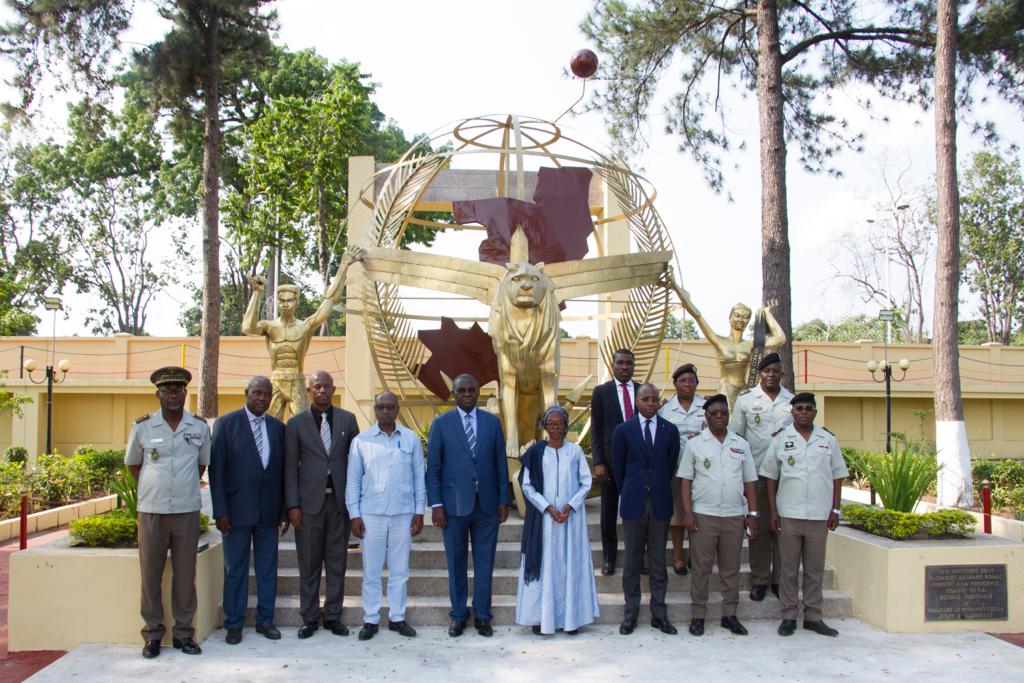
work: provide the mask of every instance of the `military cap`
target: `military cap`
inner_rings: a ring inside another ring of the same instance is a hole
[[[705,398],[705,402],[703,407],[706,412],[713,404],[720,403],[725,404],[728,408],[728,401],[726,396],[722,394],[715,394]]]
[[[757,366],[758,372],[773,364],[777,363],[781,363],[781,359],[778,353],[773,352],[766,355]]]
[[[680,366],[673,372],[672,377],[673,382],[681,375],[685,373],[693,374],[695,378],[699,379],[695,365],[691,363],[687,363]]]
[[[188,385],[192,379],[192,375],[186,368],[174,366],[167,366],[155,370],[150,376],[150,381],[155,385],[159,387],[165,384],[178,383]]]
[[[810,404],[816,407],[816,402],[815,395],[810,392],[802,392],[796,394],[790,401],[792,407],[798,404]]]

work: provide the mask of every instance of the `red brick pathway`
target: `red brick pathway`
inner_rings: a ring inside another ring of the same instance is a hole
[[[1017,646],[1024,648],[1024,632],[1020,633],[992,633],[988,634]]]
[[[9,567],[11,554],[19,550],[19,540],[16,538],[0,544],[0,683],[20,683],[64,655],[64,651],[26,651],[8,654],[8,626],[7,621],[9,590]],[[66,528],[35,533],[29,537],[29,546],[51,540],[67,533]]]

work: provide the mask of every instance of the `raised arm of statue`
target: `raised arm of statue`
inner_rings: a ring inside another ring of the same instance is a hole
[[[680,300],[682,306],[693,319],[706,338],[716,350],[720,350],[719,336],[709,325],[693,302],[688,292],[680,286],[674,278],[674,274],[670,271],[668,277],[668,286],[675,291]]]
[[[259,319],[259,311],[260,303],[265,287],[265,279],[261,276],[256,276],[247,278],[252,287],[253,291],[242,319],[241,330],[243,334],[251,336],[260,336],[265,333],[266,321]]]
[[[763,310],[768,331],[768,335],[765,340],[765,346],[769,348],[777,347],[786,343],[787,338],[782,328],[772,314],[770,306],[764,306]]]
[[[340,301],[345,283],[348,269],[353,262],[361,258],[362,250],[357,247],[349,247],[342,256],[336,273],[325,291],[323,300],[316,312],[305,321],[308,328],[312,329],[318,327],[327,321],[334,306]]]

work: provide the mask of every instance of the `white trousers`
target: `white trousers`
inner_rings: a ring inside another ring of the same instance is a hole
[[[365,536],[361,543],[363,559],[362,601],[365,623],[378,624],[380,620],[380,611],[382,604],[382,588],[381,575],[386,560],[389,574],[387,592],[390,622],[405,621],[409,559],[411,548],[411,523],[413,515],[409,514],[381,515],[363,514],[362,519],[365,526]]]

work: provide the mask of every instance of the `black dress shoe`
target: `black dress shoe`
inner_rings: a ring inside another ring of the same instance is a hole
[[[778,627],[777,631],[780,636],[790,636],[794,634],[796,627],[796,619],[783,619]]]
[[[339,636],[349,636],[349,629],[338,620],[324,621],[324,627],[332,632],[332,634]]]
[[[701,637],[704,633],[704,618],[693,618],[690,622],[688,631],[691,635]]]
[[[449,626],[448,631],[448,635],[451,637],[458,637],[462,635],[466,625],[464,621],[453,620]]]
[[[602,568],[602,575],[606,576],[615,575],[615,566],[613,562],[605,562]]]
[[[765,597],[767,590],[767,585],[752,585],[750,592],[750,599],[754,601],[763,601]]]
[[[826,625],[823,620],[811,621],[807,621],[805,620],[803,624],[803,628],[825,636],[835,637],[839,634],[837,630]]]
[[[142,657],[150,659],[160,656],[161,646],[159,638],[153,640],[149,640],[145,642],[142,652]]]
[[[240,643],[242,639],[242,631],[241,627],[236,629],[228,629],[226,635],[225,642],[230,645],[235,645]]]
[[[298,638],[302,639],[306,639],[312,636],[317,631],[319,627],[316,622],[306,622],[298,631]]]
[[[684,565],[680,567],[676,566],[673,567],[675,574],[682,576],[687,575],[689,571],[688,566]]]
[[[365,623],[358,633],[358,639],[362,641],[370,640],[377,634],[379,627],[377,624]]]
[[[571,630],[564,630],[565,634],[571,636],[575,636],[579,634],[579,629],[573,629]]]
[[[670,623],[667,619],[665,619],[654,617],[651,621],[651,627],[659,630],[663,633],[669,635],[674,635],[678,632],[675,626]]]
[[[255,631],[270,640],[277,640],[281,639],[281,631],[269,623],[257,623],[255,626]]]
[[[404,620],[400,621],[389,621],[388,627],[389,631],[394,631],[399,633],[399,635],[406,637],[415,637],[417,634],[416,630],[412,627]]]
[[[534,635],[541,635],[541,626],[539,625],[533,625],[532,627],[532,631]]]
[[[474,626],[479,635],[486,637],[492,637],[494,632],[489,620],[475,619],[474,622]]]
[[[779,584],[775,583],[774,583],[772,584],[771,585],[771,593],[777,598],[779,598]]]
[[[181,650],[183,654],[194,655],[198,655],[202,652],[200,647],[190,636],[182,639],[173,639],[172,644],[174,648]]]
[[[619,630],[620,634],[624,635],[628,635],[632,634],[636,627],[637,623],[636,619],[625,619],[621,624]]]
[[[747,629],[743,626],[735,615],[721,618],[721,626],[731,631],[733,634],[743,636],[748,635]]]

